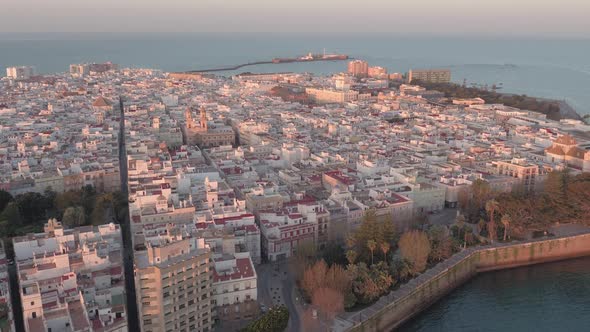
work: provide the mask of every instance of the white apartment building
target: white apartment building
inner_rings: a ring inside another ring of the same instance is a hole
[[[44,233],[32,234],[13,238],[20,288],[20,293],[26,332],[50,331],[54,332],[95,331],[123,332],[127,330],[121,232],[119,226],[112,224],[97,226],[87,226],[65,230],[57,220],[51,218],[44,228]]]
[[[302,244],[311,244],[320,248],[323,248],[329,238],[329,213],[324,206],[311,197],[305,196],[298,196],[292,201],[285,203],[282,208],[273,210],[271,209],[259,211],[260,227],[261,227],[262,255],[269,261],[276,261],[285,259],[292,256],[296,251],[298,246]]]
[[[190,236],[179,228],[171,226],[164,233],[148,237],[136,234],[133,241],[135,250],[135,282],[140,324],[142,331],[147,332],[200,331],[204,332],[212,330],[212,290],[210,252],[202,240]]]
[[[7,76],[8,78],[17,79],[28,79],[36,75],[36,71],[35,67],[31,66],[16,66],[14,67],[8,67],[6,70]]]
[[[248,251],[232,255],[224,254],[220,255],[214,259],[213,272],[213,303],[217,319],[224,321],[244,319],[253,319],[258,312],[257,293],[257,275]]]
[[[319,103],[345,103],[355,101],[359,98],[359,92],[355,90],[336,90],[316,88],[306,88],[306,93],[315,101]]]

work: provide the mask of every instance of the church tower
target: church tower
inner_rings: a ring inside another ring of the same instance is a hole
[[[202,106],[200,109],[200,124],[202,129],[207,130],[207,116],[205,108]]]
[[[190,129],[191,128],[193,128],[193,121],[190,108],[187,108],[185,111],[184,115],[185,117],[186,127]]]

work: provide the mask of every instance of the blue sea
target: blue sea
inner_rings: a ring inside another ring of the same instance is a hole
[[[448,295],[400,328],[399,332],[453,332],[457,331],[472,332],[515,332],[526,331],[545,332],[560,331],[581,332],[590,330],[590,257],[485,273],[479,275]]]
[[[65,72],[71,63],[111,61],[125,67],[157,68],[167,71],[194,70],[270,59],[274,57],[287,57],[303,55],[309,52],[320,53],[325,49],[329,53],[342,53],[369,61],[370,65],[385,66],[392,72],[406,73],[410,68],[431,68],[446,67],[452,70],[453,82],[486,85],[501,85],[505,92],[565,100],[581,114],[590,114],[590,40],[499,39],[411,37],[353,34],[332,35],[276,34],[269,33],[227,34],[145,34],[68,33],[16,34],[0,33],[0,67],[19,65],[35,65],[40,73]],[[245,67],[238,71],[262,72],[285,71],[312,72],[320,74],[341,72],[346,70],[346,61],[331,62],[298,63]],[[224,72],[227,76],[235,72]]]

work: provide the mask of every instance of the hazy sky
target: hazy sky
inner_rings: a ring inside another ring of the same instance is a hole
[[[321,32],[325,33],[344,32],[382,32],[403,35],[419,34],[424,35],[454,35],[582,37],[590,39],[590,0],[375,0],[143,0],[0,0],[0,8],[3,13],[0,23],[0,32],[241,32]]]

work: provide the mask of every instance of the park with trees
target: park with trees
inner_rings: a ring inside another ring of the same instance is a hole
[[[315,253],[309,246],[307,250],[300,250],[293,259],[301,272],[295,277],[306,300],[319,310],[325,319],[332,320],[339,312],[355,310],[371,304],[406,282],[466,247],[497,242],[530,239],[536,234],[547,235],[549,228],[557,223],[583,223],[589,225],[590,215],[590,174],[573,175],[567,170],[550,172],[541,188],[535,191],[528,191],[518,188],[510,192],[499,192],[492,189],[488,183],[482,180],[476,180],[459,197],[459,212],[453,225],[432,225],[422,222],[414,222],[408,229],[397,230],[392,216],[379,219],[373,210],[367,210],[360,225],[352,232],[344,244],[332,244],[320,253]]]
[[[331,320],[339,313],[345,310],[354,310],[372,303],[395,288],[421,273],[430,266],[449,257],[460,248],[461,240],[453,235],[448,228],[440,226],[425,226],[418,222],[411,228],[402,232],[396,229],[392,217],[378,218],[373,210],[367,210],[360,225],[348,238],[345,244],[331,245],[340,249],[330,248],[315,256],[308,250],[302,255],[300,250],[295,258],[299,267],[304,266],[303,273],[297,276],[299,286],[306,300],[316,307],[324,318]],[[339,257],[334,253],[337,249],[343,254]]]
[[[70,228],[89,225],[100,225],[110,222],[123,223],[128,217],[128,200],[124,193],[120,192],[104,193],[98,193],[93,186],[86,186],[80,189],[58,193],[49,189],[42,193],[30,192],[20,194],[13,196],[7,192],[0,189],[0,237],[6,238],[23,235],[33,232],[42,232],[44,223],[50,218],[55,218],[61,221],[65,227]]]
[[[482,89],[474,87],[468,87],[454,83],[433,83],[415,80],[411,83],[419,85],[429,90],[436,90],[442,92],[448,98],[482,98],[488,104],[500,104],[524,110],[528,110],[544,114],[546,115],[548,119],[559,121],[562,117],[560,111],[560,106],[558,102],[550,100],[545,100],[525,95],[499,93],[492,89]]]
[[[539,190],[526,191],[519,187],[509,192],[501,192],[493,190],[489,184],[482,180],[477,180],[465,191],[460,194],[458,204],[462,219],[450,230],[454,233],[460,233],[459,225],[471,224],[476,236],[491,242],[529,239],[539,234],[546,234],[552,225],[574,223],[589,225],[590,209],[590,174],[584,173],[573,175],[569,169],[549,172],[546,178]]]

